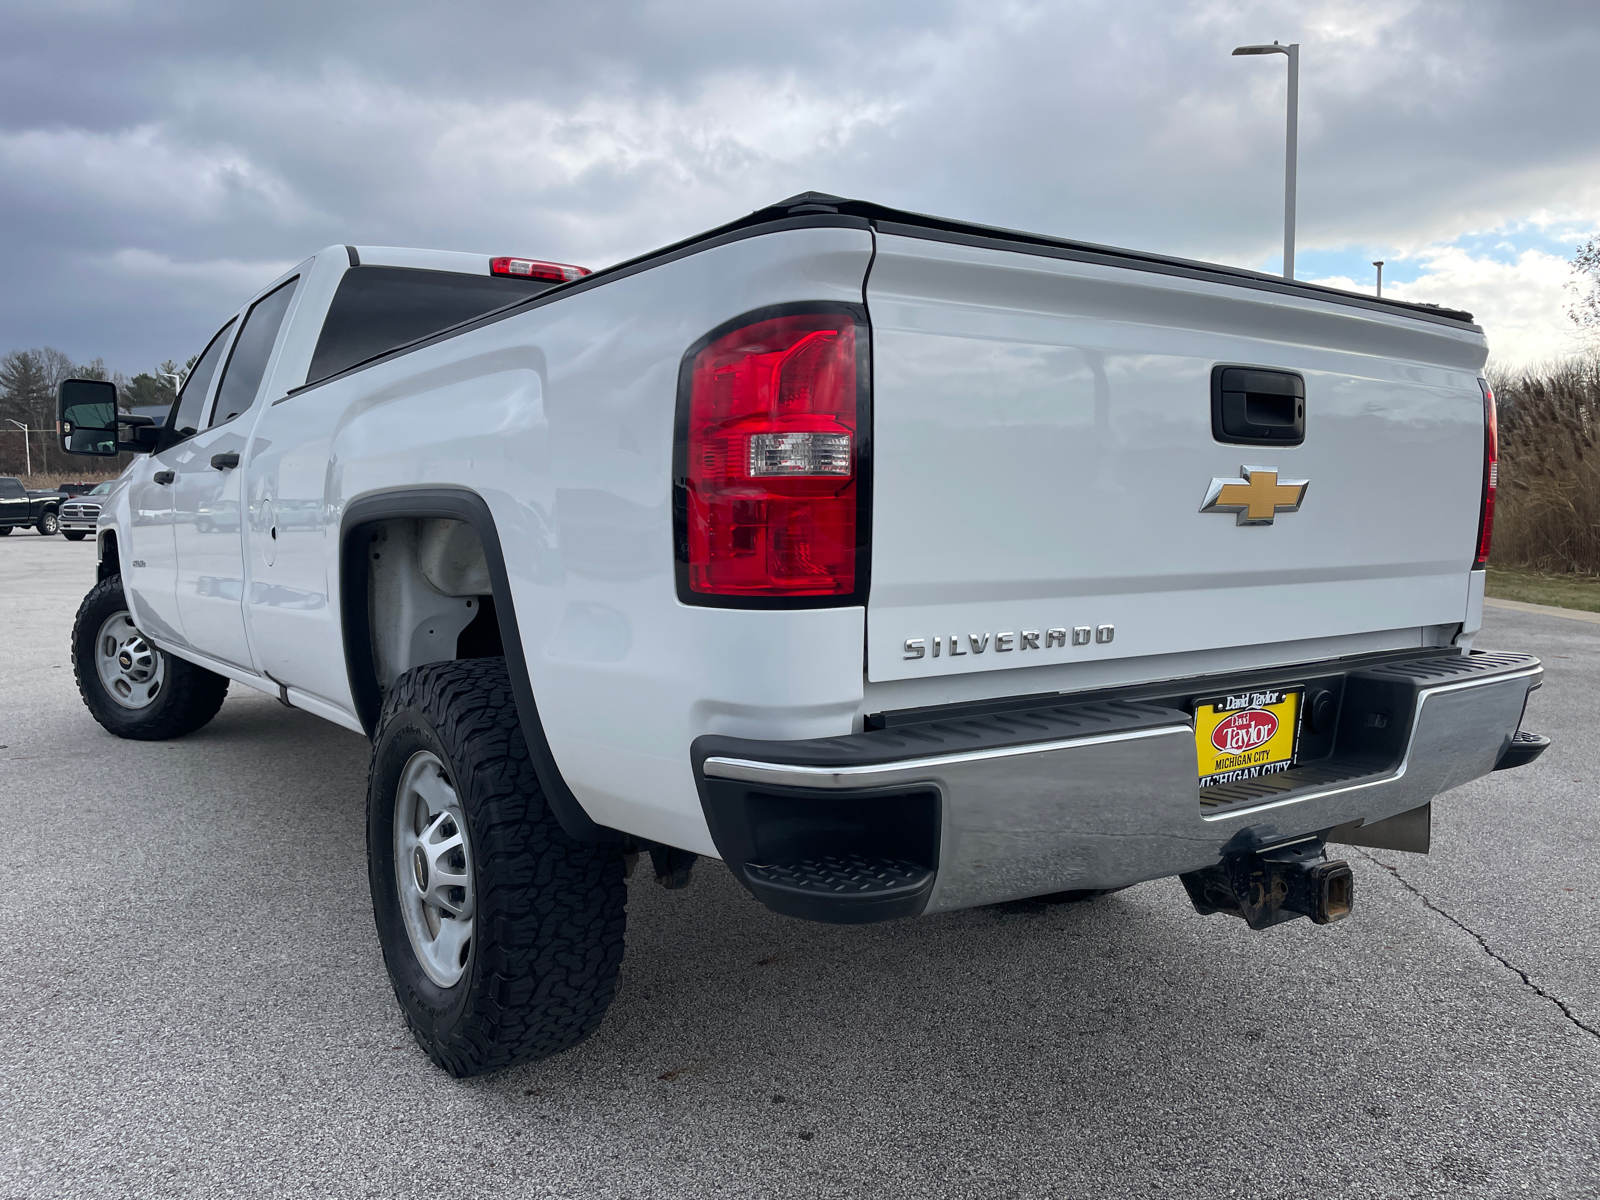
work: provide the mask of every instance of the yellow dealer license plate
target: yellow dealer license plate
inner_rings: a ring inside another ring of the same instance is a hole
[[[1289,769],[1294,761],[1303,691],[1297,690],[1255,690],[1198,702],[1195,713],[1195,739],[1200,787],[1234,782]]]

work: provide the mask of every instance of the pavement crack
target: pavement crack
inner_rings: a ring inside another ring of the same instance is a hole
[[[1528,973],[1508,960],[1490,945],[1486,938],[1457,917],[1434,902],[1428,895],[1402,875],[1398,868],[1381,860],[1364,850],[1358,849],[1358,853],[1391,874],[1401,885],[1417,897],[1429,909],[1447,920],[1471,936],[1487,955],[1518,976],[1526,987],[1542,998],[1555,1005],[1569,1022],[1600,1042],[1600,1030],[1580,1019],[1565,1002],[1536,983]]]

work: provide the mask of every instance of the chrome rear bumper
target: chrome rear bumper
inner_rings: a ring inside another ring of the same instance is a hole
[[[839,738],[785,743],[708,736],[696,740],[693,759],[713,837],[737,877],[771,908],[826,920],[859,920],[960,908],[1064,890],[1110,888],[1207,867],[1231,850],[1268,845],[1358,821],[1372,822],[1420,807],[1440,793],[1492,771],[1517,731],[1528,694],[1543,675],[1538,659],[1522,655],[1477,654],[1390,661],[1348,672],[1335,751],[1324,760],[1240,784],[1199,792],[1191,714],[1174,706],[1112,700],[910,725]],[[926,808],[937,827],[936,858],[918,895],[879,905],[877,915],[829,916],[867,898],[870,888],[829,897],[824,889],[803,903],[772,891],[770,870],[745,871],[775,857],[848,852],[852,828],[868,829],[859,854],[884,853],[898,863],[915,857],[887,852],[894,830],[873,828],[873,805],[913,795],[936,797]],[[802,833],[810,798],[832,813],[808,843]]]

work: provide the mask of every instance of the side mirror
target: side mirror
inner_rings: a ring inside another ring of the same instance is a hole
[[[117,392],[114,384],[98,380],[68,379],[61,382],[58,394],[58,431],[61,448],[65,453],[112,458],[121,451],[145,452],[153,447],[154,439],[147,436],[143,429],[134,428],[132,441],[124,441],[118,438],[118,425],[138,427],[154,425],[149,417],[117,413]]]

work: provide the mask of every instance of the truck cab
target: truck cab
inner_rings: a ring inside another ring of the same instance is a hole
[[[125,476],[100,525],[123,580],[134,620],[144,629],[227,677],[277,693],[268,670],[251,652],[244,605],[246,544],[264,538],[266,555],[296,514],[278,509],[269,497],[247,495],[242,464],[261,413],[295,389],[322,382],[375,357],[555,286],[560,276],[545,263],[514,275],[508,264],[529,262],[466,253],[339,245],[326,248],[275,280],[221,324],[193,366],[150,449]]]

